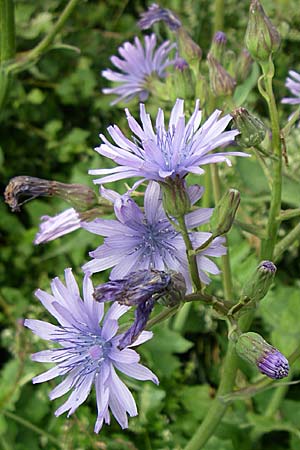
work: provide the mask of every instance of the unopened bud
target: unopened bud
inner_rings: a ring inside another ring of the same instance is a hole
[[[163,206],[166,213],[170,216],[176,218],[182,217],[190,211],[191,205],[185,181],[181,177],[176,177],[173,179],[168,179],[167,182],[160,183],[162,190],[163,197],[162,195]]]
[[[280,379],[288,376],[289,370],[289,363],[285,356],[278,350],[263,339],[259,334],[253,332],[250,332],[239,335],[235,346],[237,354],[252,365],[256,365],[256,366],[260,372],[273,379]]]
[[[210,54],[221,63],[224,53],[227,41],[227,38],[225,33],[221,31],[217,31],[214,36],[212,42],[210,50]]]
[[[240,203],[240,192],[234,189],[229,189],[224,195],[218,203],[214,209],[210,222],[212,230],[213,236],[219,236],[224,234],[228,232],[233,224],[238,207]]]
[[[260,0],[252,0],[250,5],[248,26],[246,31],[245,40],[246,46],[252,57],[260,62],[267,62],[270,56],[279,49],[280,43],[280,36],[277,30],[271,22],[267,15],[265,13],[259,1]]]
[[[209,73],[210,85],[213,92],[215,96],[219,97],[224,96],[229,96],[233,94],[236,85],[236,81],[229,74],[213,55],[209,53],[207,59],[209,69]]]
[[[243,288],[242,293],[242,299],[247,299],[255,301],[253,302],[258,302],[263,299],[269,290],[274,279],[276,271],[276,267],[272,262],[267,260],[268,261],[262,261],[258,266],[255,271],[250,278],[246,283]]]
[[[237,144],[243,147],[247,147],[256,146],[260,144],[264,140],[266,133],[266,128],[264,124],[261,120],[254,116],[249,113],[246,109],[241,107],[236,109],[231,113],[233,120],[232,127],[239,130],[240,134],[235,137]]]
[[[187,62],[189,65],[197,63],[199,63],[202,57],[202,50],[199,46],[199,45],[195,43],[189,35],[187,31],[182,27],[178,29],[178,43],[180,56],[184,58]]]
[[[27,176],[18,176],[11,179],[5,190],[4,196],[6,201],[14,212],[20,210],[20,206],[29,201],[41,196],[56,196],[61,198],[68,202],[78,210],[86,210],[93,206],[97,205],[97,198],[93,190],[85,185],[77,184],[71,184],[61,183],[56,181]]]
[[[248,50],[244,48],[239,55],[237,59],[236,68],[236,78],[238,82],[242,82],[245,81],[249,74],[253,61],[250,54]]]

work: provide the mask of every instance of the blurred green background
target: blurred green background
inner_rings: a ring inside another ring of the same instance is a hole
[[[183,448],[206,413],[219,381],[219,368],[226,345],[226,328],[199,305],[195,306],[182,329],[176,330],[168,323],[155,328],[155,338],[140,349],[144,360],[159,376],[161,383],[158,388],[149,383],[128,382],[137,400],[140,416],[130,419],[129,429],[122,432],[114,420],[110,427],[104,427],[99,436],[92,433],[97,411],[93,394],[71,418],[55,418],[53,413],[62,400],[50,402],[47,394],[56,382],[33,386],[30,379],[43,370],[42,365],[30,362],[30,353],[46,348],[45,344],[22,327],[22,318],[29,317],[49,320],[48,316],[32,293],[37,287],[48,290],[50,278],[63,274],[64,267],[73,267],[75,273],[81,275],[80,266],[89,259],[88,251],[99,245],[100,240],[82,230],[45,245],[35,247],[33,241],[41,215],[55,215],[68,206],[56,199],[36,200],[25,205],[20,213],[14,215],[1,198],[0,207],[0,306],[1,346],[2,353],[0,387],[0,447],[4,450],[100,449],[115,450],[174,450]],[[2,193],[11,176],[27,175],[67,182],[78,182],[93,185],[87,169],[100,167],[103,163],[93,149],[99,142],[98,136],[111,123],[124,124],[123,105],[111,107],[109,98],[100,92],[108,82],[101,77],[101,70],[112,66],[109,60],[121,43],[141,34],[137,26],[138,15],[150,5],[139,0],[80,1],[55,41],[55,46],[36,63],[12,80],[5,107],[1,113],[0,171]],[[278,420],[261,417],[273,391],[267,391],[246,402],[238,401],[230,408],[216,434],[206,446],[204,450],[300,449],[300,389],[296,385],[291,387],[276,416]],[[284,257],[279,267],[276,287],[263,302],[253,327],[263,334],[288,355],[299,344],[300,302],[299,251],[296,244]],[[283,83],[289,69],[300,70],[299,52],[300,38],[300,12],[298,0],[264,0],[263,5],[282,35],[282,46],[276,61],[275,93],[278,100],[287,94]],[[26,0],[15,2],[17,52],[19,57],[38,43],[58,17],[67,2],[59,0]],[[269,199],[268,187],[262,171],[255,160],[234,162],[234,170],[223,172],[224,185],[240,188],[243,208],[259,226],[265,220]],[[206,55],[211,42],[214,2],[210,0],[169,0],[160,4],[175,11]],[[230,234],[232,263],[235,285],[239,288],[256,263],[256,241],[235,227]],[[225,0],[225,31],[228,38],[228,47],[238,53],[242,48],[248,13],[249,1]],[[288,140],[290,166],[285,168],[284,208],[299,207],[300,131],[297,127]],[[263,119],[267,114],[265,105],[254,86],[245,105]],[[288,105],[281,109],[281,122],[286,120],[292,109]],[[162,27],[155,27],[161,38],[172,36]],[[289,231],[299,220],[285,222],[285,231]],[[211,290],[218,291],[220,285],[216,277]],[[243,366],[248,377],[255,377],[256,373]],[[133,112],[138,110],[137,101],[129,105]],[[245,386],[245,376],[241,372],[239,383]],[[61,42],[70,46],[62,49]],[[97,277],[105,280],[106,273]]]

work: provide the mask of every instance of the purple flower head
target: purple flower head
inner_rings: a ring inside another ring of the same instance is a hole
[[[145,36],[145,49],[142,45],[138,37],[135,36],[134,43],[126,42],[119,48],[119,53],[121,57],[116,56],[112,56],[111,60],[113,64],[119,71],[114,71],[108,68],[102,72],[103,77],[111,81],[118,83],[115,87],[102,89],[104,94],[114,94],[118,96],[111,104],[115,104],[121,101],[127,102],[137,96],[139,97],[140,101],[144,101],[148,98],[149,90],[147,86],[148,79],[152,74],[161,79],[166,77],[166,68],[174,63],[169,58],[170,51],[177,46],[166,41],[156,49],[156,36],[153,34],[149,36]]]
[[[171,10],[162,8],[158,4],[153,3],[148,9],[147,11],[141,14],[141,18],[138,23],[139,26],[142,30],[150,28],[154,23],[161,21],[165,22],[168,27],[173,31],[178,30],[181,26],[181,22]]]
[[[273,379],[280,379],[288,376],[289,370],[289,364],[287,358],[279,351],[276,348],[272,347],[261,359],[257,361],[257,366],[260,372],[264,374]]]
[[[129,307],[114,303],[104,317],[104,305],[94,301],[92,282],[87,274],[83,282],[83,300],[81,299],[79,290],[71,269],[65,269],[65,276],[66,286],[56,277],[52,282],[52,296],[43,290],[37,290],[36,295],[43,305],[59,322],[59,326],[38,320],[26,319],[24,325],[43,339],[51,341],[61,346],[38,352],[32,355],[33,361],[55,363],[56,365],[40,375],[33,378],[33,383],[39,383],[50,380],[58,376],[64,376],[64,380],[52,390],[49,395],[51,400],[62,396],[68,392],[72,391],[68,399],[55,411],[56,417],[67,411],[69,417],[85,401],[94,385],[96,392],[98,415],[94,430],[98,434],[104,422],[110,424],[110,411],[123,429],[128,427],[127,413],[131,416],[137,415],[136,405],[133,396],[117,374],[115,369],[129,376],[139,380],[151,380],[158,385],[158,379],[151,371],[139,363],[140,356],[133,350],[127,347],[120,350],[120,342],[125,334],[118,334],[118,319],[127,311]],[[133,345],[139,345],[152,337],[152,332],[142,332]]]
[[[154,131],[149,114],[147,114],[144,104],[140,104],[140,114],[142,126],[131,116],[128,110],[126,110],[128,124],[131,130],[136,136],[131,142],[116,125],[108,127],[108,131],[115,144],[110,143],[104,136],[100,135],[103,142],[95,151],[113,160],[119,165],[115,168],[90,170],[89,174],[98,175],[102,177],[93,181],[99,184],[127,178],[135,176],[150,180],[163,181],[169,177],[173,179],[177,176],[183,178],[189,173],[201,174],[205,172],[200,166],[224,161],[231,165],[228,155],[245,156],[250,156],[244,153],[238,152],[215,153],[208,154],[213,150],[220,146],[228,145],[239,132],[236,130],[224,131],[232,118],[229,114],[220,119],[221,111],[216,110],[200,128],[201,112],[199,108],[199,101],[196,102],[195,109],[189,120],[185,124],[184,100],[177,99],[171,113],[168,127],[165,126],[163,109],[159,109],[156,120]]]
[[[79,215],[74,208],[70,208],[53,217],[49,216],[42,216],[41,218],[40,229],[35,238],[34,242],[36,245],[47,242],[51,241],[59,237],[72,232],[80,228],[81,227],[80,223],[81,221]]]
[[[91,232],[105,237],[103,244],[90,254],[94,259],[83,266],[84,271],[92,273],[97,272],[113,267],[110,276],[110,280],[123,279],[132,271],[154,269],[161,271],[173,270],[180,273],[184,276],[188,290],[191,291],[191,283],[188,268],[185,245],[182,237],[170,223],[163,209],[159,184],[155,182],[150,182],[145,192],[143,212],[128,194],[120,196],[116,193],[102,189],[102,194],[109,198],[114,199],[114,207],[117,220],[97,219],[91,222],[81,224],[84,228]],[[203,283],[209,283],[210,280],[206,273],[218,274],[220,269],[207,257],[212,256],[220,256],[226,253],[226,249],[223,245],[225,238],[218,237],[204,250],[197,255],[197,259],[199,274]],[[190,230],[208,222],[213,210],[209,208],[200,208],[185,215],[186,226]],[[211,233],[205,232],[191,232],[190,237],[195,248],[199,247],[210,238]],[[191,204],[199,200],[204,190],[197,186],[190,186],[189,193]]]
[[[300,74],[295,71],[291,70],[289,72],[290,77],[287,77],[285,85],[290,91],[291,93],[294,97],[286,97],[281,100],[282,103],[289,104],[300,104]]]

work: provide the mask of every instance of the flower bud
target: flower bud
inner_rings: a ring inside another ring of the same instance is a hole
[[[233,224],[238,207],[240,203],[240,192],[234,189],[229,189],[224,195],[218,203],[214,210],[210,221],[212,232],[214,236],[219,236],[224,234],[228,232]]]
[[[242,293],[242,299],[249,299],[257,302],[263,299],[269,290],[274,279],[276,271],[276,266],[270,261],[262,261],[258,266],[255,271],[250,278],[246,283],[243,288]]]
[[[265,13],[259,1],[260,0],[252,0],[250,5],[248,26],[246,31],[245,40],[246,46],[253,58],[260,62],[267,62],[270,56],[273,53],[277,51],[280,45],[280,35]]]
[[[212,42],[210,50],[210,54],[218,61],[219,61],[221,64],[224,53],[227,41],[227,39],[226,34],[221,31],[217,31],[214,36]]]
[[[173,179],[169,178],[166,183],[160,183],[162,190],[162,195],[163,206],[166,213],[168,215],[175,218],[178,218],[183,216],[189,212],[191,207],[190,199],[186,188],[186,184],[184,180],[178,176]]]
[[[279,352],[279,351],[264,340],[259,334],[252,332],[248,332],[240,335],[238,338],[235,346],[237,354],[243,359],[251,364],[255,364],[260,372],[273,379],[280,379],[288,376],[289,370],[289,363],[285,356]]]
[[[229,96],[233,94],[235,87],[236,83],[235,81],[218,61],[213,56],[210,52],[207,57],[207,61],[209,69],[209,73],[210,85],[213,92],[215,96],[219,97],[224,96]]]
[[[78,210],[86,210],[93,206],[97,205],[97,198],[93,190],[85,185],[77,184],[71,184],[61,183],[56,181],[27,176],[18,176],[11,179],[5,190],[4,194],[6,203],[11,207],[12,211],[19,211],[21,205],[31,200],[41,196],[57,196],[68,202]],[[28,197],[27,199],[23,200],[24,197]]]
[[[254,116],[249,113],[246,109],[241,107],[234,110],[231,114],[233,118],[232,128],[240,130],[240,134],[235,137],[237,144],[243,147],[247,147],[256,146],[260,144],[264,140],[266,133],[266,128],[264,124],[261,120]]]
[[[250,54],[248,50],[244,48],[238,56],[237,60],[236,69],[236,78],[238,82],[242,82],[245,81],[248,76],[249,75],[253,60],[252,59]]]
[[[195,43],[189,35],[187,31],[182,27],[181,26],[178,30],[178,43],[180,56],[184,58],[190,66],[196,63],[199,63],[202,57],[202,51],[198,44]]]

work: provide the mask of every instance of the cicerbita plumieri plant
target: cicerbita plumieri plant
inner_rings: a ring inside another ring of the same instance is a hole
[[[100,144],[95,150],[102,156],[99,160],[103,167],[90,170],[94,183],[100,186],[98,196],[90,187],[24,176],[14,177],[6,188],[6,200],[15,211],[26,201],[41,196],[57,196],[69,202],[71,207],[54,217],[43,216],[35,241],[37,245],[60,237],[81,228],[103,237],[102,243],[95,237],[95,249],[82,267],[84,273],[81,293],[70,268],[65,269],[65,284],[57,277],[51,283],[52,294],[38,289],[35,295],[57,321],[58,325],[30,318],[23,324],[43,339],[54,342],[55,346],[31,355],[34,361],[55,363],[54,367],[34,378],[33,383],[40,383],[61,376],[62,380],[49,394],[51,400],[71,393],[55,414],[72,413],[86,400],[91,390],[95,389],[97,406],[96,433],[114,416],[122,428],[128,428],[128,416],[138,415],[135,399],[122,379],[123,374],[137,380],[158,382],[157,376],[140,362],[140,356],[134,348],[155,337],[149,328],[175,315],[184,323],[192,303],[199,303],[216,312],[216,317],[228,325],[228,346],[218,390],[207,415],[187,444],[184,450],[199,450],[214,433],[230,402],[247,390],[255,393],[289,374],[289,367],[299,354],[300,346],[288,359],[259,335],[249,330],[257,307],[274,281],[276,265],[283,253],[298,237],[296,228],[280,240],[281,207],[284,140],[300,115],[299,108],[281,129],[273,88],[274,67],[273,58],[280,47],[280,35],[257,0],[252,0],[245,38],[246,49],[228,59],[225,33],[217,29],[206,58],[202,58],[202,50],[189,34],[179,18],[171,11],[154,4],[141,16],[140,27],[146,29],[159,22],[168,27],[170,40],[160,43],[154,33],[125,43],[119,48],[119,55],[110,59],[115,68],[105,70],[101,75],[114,83],[102,91],[111,96],[111,104],[141,101],[139,116],[125,109],[128,126],[122,131],[116,123],[100,133]],[[256,158],[262,165],[270,186],[270,203],[263,231],[237,215],[242,197],[236,188],[224,189],[224,161],[234,171],[236,158]],[[247,281],[238,290],[231,269],[228,235],[233,224],[254,235],[257,242],[257,267]],[[236,89],[248,89],[251,63],[262,70],[257,81],[260,94],[267,104],[270,119],[266,124],[239,103],[242,96],[235,95]],[[262,377],[238,390],[235,383],[239,362],[239,356],[262,373]],[[286,83],[294,98],[283,98],[283,103],[298,104],[300,77],[292,69]],[[94,287],[91,280],[94,273],[111,269],[108,282]],[[134,309],[134,321],[126,327],[119,325],[119,321],[130,309]],[[210,286],[211,278],[221,276],[223,289],[216,294]],[[22,62],[9,63],[4,67],[7,74],[22,70]],[[128,182],[121,193],[110,188],[110,183],[121,180]],[[115,217],[103,218],[108,211]]]

